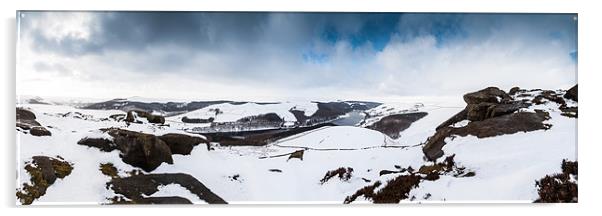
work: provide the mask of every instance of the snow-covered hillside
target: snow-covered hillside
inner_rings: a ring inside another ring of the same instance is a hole
[[[440,132],[438,126],[466,108],[462,97],[407,101],[391,101],[360,111],[365,114],[363,122],[355,126],[340,126],[333,124],[299,125],[252,132],[194,134],[187,132],[196,127],[208,127],[216,123],[235,122],[246,117],[274,113],[285,121],[295,122],[299,120],[290,110],[301,110],[308,117],[318,113],[337,113],[331,110],[321,111],[316,102],[248,103],[220,103],[166,118],[164,123],[137,123],[124,120],[127,113],[121,110],[107,110],[84,109],[54,104],[18,103],[17,108],[23,109],[17,128],[18,164],[17,196],[31,198],[31,188],[46,190],[41,196],[31,200],[35,204],[184,203],[344,203],[393,202],[532,202],[540,197],[535,182],[545,176],[561,172],[561,160],[576,161],[577,100],[564,98],[564,107],[555,100],[567,91],[548,92],[521,90],[510,95],[508,100],[529,102],[530,104],[510,113],[532,113],[544,111],[550,115],[544,122],[550,128],[480,138],[470,134],[444,136],[443,155],[432,161],[426,155],[425,145],[429,145]],[[395,127],[399,119],[375,128],[386,116],[425,113],[418,118],[402,123],[409,126],[396,133],[396,139],[382,132],[382,127]],[[200,124],[182,122],[183,117],[204,119],[213,118],[213,123]],[[475,119],[459,121],[448,127],[467,128],[477,124]],[[33,160],[37,156],[48,156],[53,165],[48,168]],[[67,161],[71,167],[67,175],[60,175],[58,161]],[[44,127],[50,135],[34,136],[33,127]],[[58,178],[50,184],[44,172],[53,169]],[[141,166],[159,159],[152,154],[166,157],[153,166]],[[143,156],[135,152],[138,144],[145,146]],[[258,141],[263,145],[243,145],[247,141]],[[28,111],[36,116],[25,121]],[[513,114],[503,113],[490,118],[502,117]],[[139,189],[145,184],[153,185],[149,188]],[[21,197],[16,203],[24,203]]]

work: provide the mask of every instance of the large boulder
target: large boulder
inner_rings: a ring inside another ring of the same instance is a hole
[[[165,162],[169,164],[173,164],[172,153],[168,145],[160,139],[154,135],[119,129],[108,130],[108,134],[114,138],[113,142],[114,142],[121,152],[121,157],[124,162],[134,166],[139,167],[148,172],[149,172],[157,168],[161,163]]]
[[[201,143],[207,143],[207,141],[200,137],[191,136],[183,134],[169,133],[158,137],[168,145],[172,153],[172,154],[176,154],[189,155],[193,148],[195,146]]]
[[[35,127],[31,127],[30,132],[31,135],[36,136],[51,136],[51,132],[46,129],[46,128],[39,126],[33,126]]]
[[[578,101],[578,85],[575,85],[575,86],[571,88],[565,93],[564,98],[570,99],[576,101]]]
[[[479,91],[466,94],[463,97],[464,101],[468,104],[477,104],[485,102],[494,103],[500,103],[506,100],[507,100],[511,99],[509,95],[505,92],[496,87],[489,87]]]
[[[79,141],[78,144],[98,148],[106,152],[115,150],[119,150],[121,152],[120,156],[124,162],[133,166],[141,168],[146,171],[149,172],[155,169],[164,162],[171,164],[173,163],[172,154],[170,147],[165,142],[154,135],[115,128],[111,128],[107,129],[101,129],[113,137],[113,140],[94,138],[84,138]]]
[[[36,117],[34,113],[26,109],[17,107],[16,110],[16,118],[17,122],[24,122],[31,121],[35,121]]]
[[[51,132],[49,131],[38,122],[36,121],[36,117],[34,113],[26,109],[17,107],[16,110],[16,127],[17,127],[23,130],[28,131],[29,129],[29,133],[34,136],[51,136]]]

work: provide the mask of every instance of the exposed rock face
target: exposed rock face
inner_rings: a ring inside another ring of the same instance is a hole
[[[163,116],[155,115],[152,114],[144,111],[136,110],[131,110],[127,112],[127,115],[125,119],[126,122],[141,123],[141,121],[137,120],[137,117],[146,118],[149,123],[163,124],[165,123],[165,119]]]
[[[575,85],[575,86],[569,89],[564,96],[564,98],[570,99],[576,101],[578,101],[578,85]]]
[[[38,122],[36,121],[36,117],[34,113],[28,110],[21,108],[16,108],[16,127],[26,131],[29,130],[30,135],[39,136],[51,136],[51,132],[49,131]]]
[[[374,130],[379,131],[394,139],[400,138],[400,132],[410,127],[411,124],[427,115],[427,112],[418,112],[416,113],[400,114],[390,115],[383,118],[377,122],[367,127],[368,128]]]
[[[528,104],[521,102],[517,102],[506,104],[491,103],[487,102],[475,104],[468,104],[466,108],[467,112],[467,119],[471,121],[481,121],[486,119],[508,114],[512,113],[519,110],[521,108],[525,108],[529,106]]]
[[[164,197],[155,197],[149,200],[149,198],[144,196],[149,196],[158,191],[157,186],[173,184],[178,184],[187,189],[201,199],[211,204],[227,204],[227,202],[207,188],[206,186],[190,175],[182,173],[175,173],[173,174],[149,174],[147,175],[141,174],[123,178],[113,178],[107,185],[107,187],[112,189],[115,193],[123,195],[135,203],[188,203],[185,198],[178,197],[176,198],[172,197],[168,198]]]
[[[157,168],[161,163],[165,162],[169,164],[173,164],[172,153],[169,146],[163,141],[154,135],[120,129],[115,128],[103,129],[103,130],[113,137],[113,140],[84,138],[77,143],[79,144],[98,148],[104,151],[109,151],[118,150],[121,152],[120,156],[124,162],[134,166],[139,167],[148,172],[149,172]]]
[[[516,112],[523,108],[528,108],[531,104],[522,100],[515,100],[503,91],[494,87],[490,87],[482,90],[464,95],[464,99],[467,104],[466,108],[443,123],[436,128],[436,132],[433,136],[429,137],[423,149],[425,156],[430,160],[435,160],[445,153],[441,150],[445,143],[447,137],[472,135],[480,138],[538,130],[548,129],[552,126],[544,123],[542,123],[550,118],[548,113],[544,111],[528,112]],[[543,98],[557,102],[562,102],[553,91],[543,91],[540,96]],[[463,120],[469,120],[468,125],[461,127],[450,127],[454,124]],[[513,88],[513,94],[526,91]]]
[[[62,179],[71,174],[73,168],[71,164],[59,157],[55,158],[44,156],[34,156],[31,162],[28,162],[25,167],[26,171],[31,175],[30,183],[24,183],[22,188],[17,190],[16,195],[20,202],[25,205],[29,205],[36,199],[44,195],[48,187],[53,184],[56,180],[58,178]]]
[[[171,151],[168,145],[160,139],[153,135],[118,129],[108,130],[108,134],[114,138],[113,142],[117,145],[122,154],[120,155],[124,162],[134,166],[139,167],[148,172],[152,171],[162,163],[165,162],[169,164],[173,164],[173,160],[171,156]]]
[[[158,137],[168,145],[170,149],[172,154],[176,154],[189,155],[193,148],[195,146],[201,143],[206,143],[208,144],[207,140],[200,137],[189,136],[184,134],[169,133]]]

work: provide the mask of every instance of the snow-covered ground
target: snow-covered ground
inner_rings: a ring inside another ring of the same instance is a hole
[[[409,112],[428,112],[427,116],[415,122],[395,140],[379,132],[359,127],[345,126],[324,127],[285,138],[264,146],[216,147],[210,152],[203,145],[195,147],[190,155],[173,155],[173,164],[163,164],[151,173],[186,173],[193,176],[229,203],[342,203],[345,198],[361,188],[377,181],[385,182],[397,175],[379,175],[380,170],[396,170],[395,166],[417,168],[426,163],[423,156],[421,143],[434,134],[436,126],[464,108],[464,104],[460,96],[452,99],[447,98],[386,103],[367,112],[384,116],[394,113]],[[117,151],[108,152],[76,144],[81,138],[104,136],[97,131],[101,128],[116,127],[158,135],[169,133],[187,133],[182,130],[199,125],[182,123],[180,119],[184,116],[191,118],[215,118],[217,122],[235,121],[243,117],[273,112],[287,120],[296,120],[288,109],[295,106],[309,116],[317,110],[316,104],[311,102],[301,103],[284,102],[279,104],[219,104],[165,119],[169,126],[161,126],[149,124],[132,124],[128,126],[124,123],[106,119],[111,115],[125,112],[116,110],[85,110],[63,105],[16,104],[34,112],[39,123],[51,132],[52,136],[37,137],[17,131],[18,159],[18,187],[29,180],[29,176],[22,166],[35,155],[61,156],[73,164],[73,172],[63,179],[59,179],[49,187],[46,194],[33,204],[54,204],[71,203],[76,204],[105,203],[115,194],[105,187],[110,178],[99,172],[99,164],[110,162],[121,171],[130,171],[136,168],[122,162]],[[538,107],[550,110],[552,129],[545,131],[537,131],[480,139],[472,136],[460,137],[450,140],[444,148],[446,155],[454,154],[457,163],[476,172],[476,176],[468,178],[456,178],[442,175],[438,181],[425,181],[410,192],[410,196],[416,196],[415,202],[434,201],[472,201],[481,202],[496,201],[531,202],[537,195],[534,181],[548,174],[559,172],[561,159],[576,160],[576,119],[561,116],[554,103]],[[184,188],[174,185],[162,186],[155,195],[186,197],[194,203],[204,203]],[[323,184],[319,183],[326,172],[341,167],[353,167],[352,179],[346,181],[334,178]],[[58,115],[69,112],[79,112],[93,117],[87,120]],[[283,157],[272,157],[304,149],[303,159]],[[223,113],[215,116],[214,108],[219,108]],[[422,199],[428,193],[432,196],[427,200]],[[360,198],[355,203],[368,202]]]

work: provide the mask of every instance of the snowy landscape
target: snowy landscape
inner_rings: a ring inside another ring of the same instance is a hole
[[[76,11],[17,11],[16,93],[15,98],[16,173],[15,204],[20,205],[202,204],[336,204],[463,203],[578,203],[578,160],[577,13],[448,13],[314,12]]]
[[[217,102],[195,110],[186,110],[187,103],[178,104],[182,111],[167,111],[163,109],[144,109],[148,103],[124,99],[76,105],[66,105],[39,98],[20,98],[17,105],[18,177],[18,203],[25,204],[195,203],[373,203],[426,202],[532,202],[543,198],[545,186],[535,184],[548,175],[563,173],[563,160],[576,162],[577,88],[569,90],[537,90],[513,89],[509,93],[492,87],[454,99],[447,98],[387,103],[350,101],[320,102]],[[577,171],[564,184],[574,184],[575,192],[567,201],[576,201]],[[208,123],[185,123],[182,119],[204,119]],[[466,129],[457,133],[439,134],[449,129]],[[352,117],[352,112],[362,117],[351,121],[342,121]],[[432,149],[440,150],[443,154],[432,156]],[[535,115],[535,118],[517,117],[522,114]],[[49,180],[48,173],[58,176]],[[303,112],[295,117],[294,111]]]

